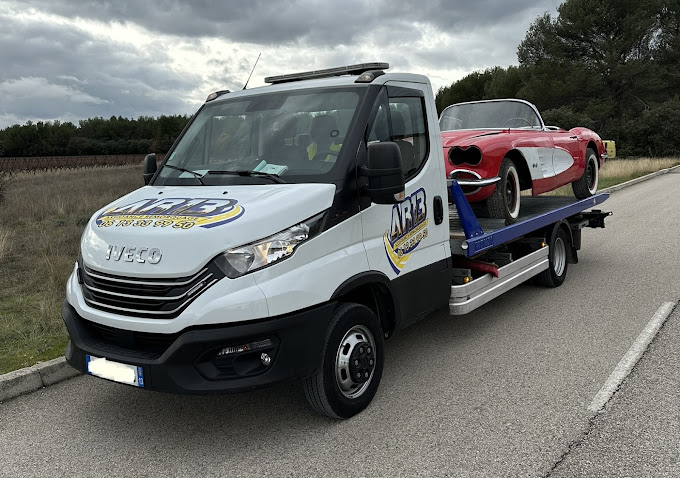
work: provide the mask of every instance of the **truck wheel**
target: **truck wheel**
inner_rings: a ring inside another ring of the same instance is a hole
[[[304,389],[306,397],[312,407],[320,413],[333,418],[344,419],[352,417],[367,407],[375,395],[382,375],[384,355],[384,338],[378,319],[372,311],[363,305],[348,303],[339,306],[331,320],[328,330],[320,369],[304,380]]]
[[[594,195],[597,191],[599,179],[599,162],[596,154],[594,150],[590,148],[586,148],[586,166],[583,175],[577,180],[572,183],[572,187],[574,194],[577,199],[585,199]]]
[[[515,164],[511,159],[506,157],[502,161],[499,173],[501,179],[496,185],[494,192],[487,200],[487,207],[490,218],[505,219],[506,224],[510,224],[515,223],[519,215],[520,207],[520,187],[519,176]]]
[[[568,255],[569,239],[563,228],[558,226],[553,231],[551,235],[549,247],[549,268],[536,276],[536,282],[540,285],[553,288],[561,285],[564,281],[566,277],[568,266]]]

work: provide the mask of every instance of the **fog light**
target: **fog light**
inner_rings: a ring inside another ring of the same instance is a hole
[[[270,339],[265,339],[263,340],[257,341],[245,344],[238,346],[232,346],[223,348],[217,355],[218,357],[223,356],[249,351],[270,347],[274,344]]]
[[[271,363],[271,357],[266,353],[262,353],[260,358],[263,365],[265,366],[269,366]]]

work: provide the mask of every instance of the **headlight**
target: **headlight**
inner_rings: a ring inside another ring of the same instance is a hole
[[[325,213],[321,213],[303,222],[271,236],[256,242],[229,250],[214,259],[215,263],[231,280],[284,259],[292,255],[297,246],[317,234],[321,227],[322,220]]]

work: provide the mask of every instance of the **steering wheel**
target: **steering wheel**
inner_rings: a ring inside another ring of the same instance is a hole
[[[312,161],[316,161],[319,157],[323,158],[325,161],[325,159],[329,154],[337,157],[340,153],[338,151],[324,150],[325,151],[320,151],[315,154],[312,159]]]
[[[514,117],[505,121],[503,124],[504,127],[509,123],[515,120],[517,120],[524,121],[529,127],[533,127],[534,125],[528,120],[524,118],[518,117]]]

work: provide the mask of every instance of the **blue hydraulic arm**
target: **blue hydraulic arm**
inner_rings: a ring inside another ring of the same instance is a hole
[[[484,232],[478,222],[476,217],[461,188],[455,180],[453,179],[449,188],[455,204],[463,231],[467,240],[476,237],[484,235]]]

